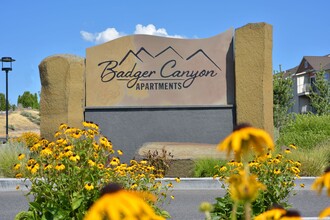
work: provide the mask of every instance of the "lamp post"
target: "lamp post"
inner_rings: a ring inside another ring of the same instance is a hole
[[[10,57],[2,57],[0,61],[2,62],[2,71],[5,71],[6,75],[6,141],[8,141],[8,109],[9,105],[8,96],[8,72],[11,71],[12,71],[12,62],[16,61]]]

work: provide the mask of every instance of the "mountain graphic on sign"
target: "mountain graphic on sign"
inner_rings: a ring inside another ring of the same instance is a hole
[[[149,56],[153,58],[155,57],[153,56],[143,47],[141,47],[138,52],[135,53],[131,50],[129,50],[129,51],[119,63],[120,66],[125,60],[126,60],[129,55],[131,55],[135,57],[142,62],[144,62],[140,59],[139,54],[142,52],[144,52]]]
[[[170,46],[168,47],[156,55],[154,56],[157,57],[162,54],[166,52],[166,51],[170,51],[170,50],[177,54],[182,60],[183,58],[175,49]]]
[[[209,60],[221,71],[221,69],[208,55],[201,49],[198,50],[188,57],[186,60],[189,60],[196,56],[196,55],[201,54],[203,55]]]
[[[181,59],[184,59],[173,47],[169,46],[163,50],[156,55],[154,56],[143,47],[142,47],[135,53],[134,51],[130,50],[128,52],[119,63],[120,66],[129,56],[134,56],[134,57],[142,62],[144,61],[141,58],[143,52],[148,57],[154,58],[153,59],[159,56],[168,51],[173,52],[178,55]],[[186,60],[189,60],[200,54],[207,58],[210,62],[212,62],[221,72],[221,68],[205,53],[202,49],[198,49],[198,50],[186,58]]]

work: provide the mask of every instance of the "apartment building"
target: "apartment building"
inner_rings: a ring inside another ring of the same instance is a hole
[[[286,71],[286,75],[291,76],[293,80],[293,94],[294,104],[291,111],[297,113],[302,113],[313,112],[313,109],[310,104],[310,100],[309,95],[315,81],[315,73],[321,70],[326,70],[325,78],[330,82],[330,54],[325,56],[303,56],[302,60],[298,66],[292,69]]]

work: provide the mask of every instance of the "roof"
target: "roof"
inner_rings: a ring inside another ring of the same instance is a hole
[[[304,56],[304,58],[311,66],[315,71],[317,71],[322,70],[320,69],[326,70],[330,69],[330,56],[328,55],[326,56]]]

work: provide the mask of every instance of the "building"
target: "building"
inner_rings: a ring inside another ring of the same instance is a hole
[[[330,82],[330,54],[325,56],[304,56],[302,60],[298,66],[285,72],[286,74],[291,76],[293,80],[293,94],[294,104],[291,111],[297,113],[302,113],[313,112],[313,108],[311,107],[309,95],[315,81],[315,73],[323,69],[326,72],[325,77]]]

